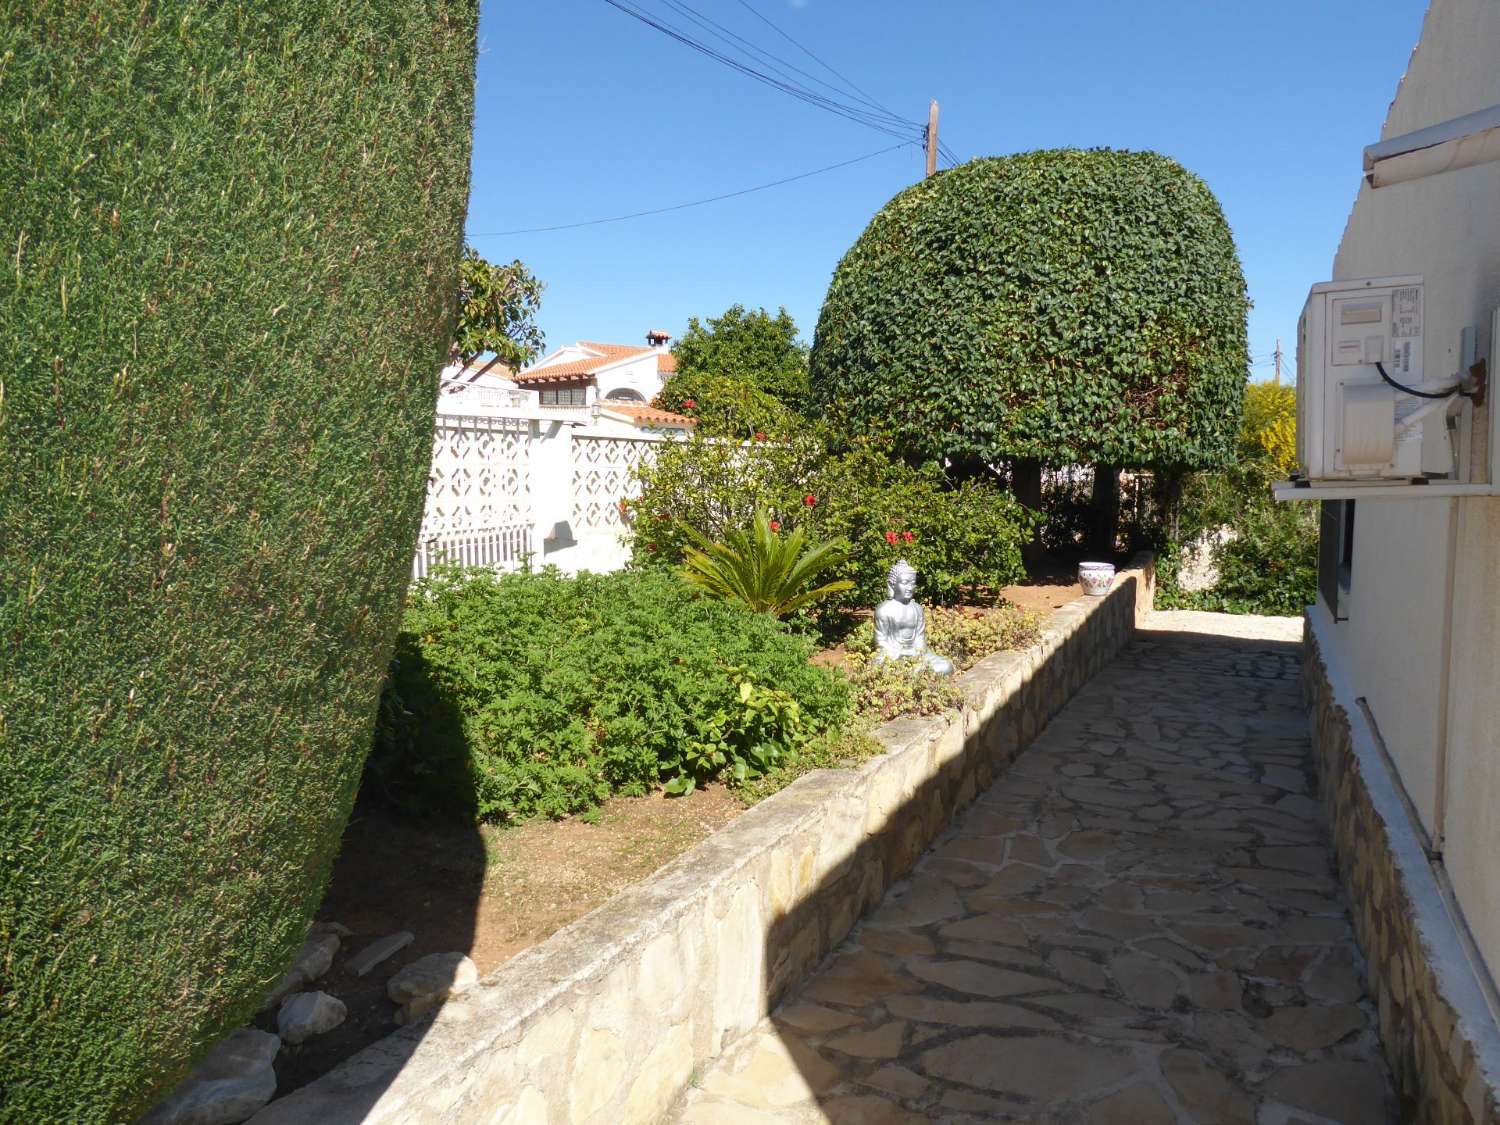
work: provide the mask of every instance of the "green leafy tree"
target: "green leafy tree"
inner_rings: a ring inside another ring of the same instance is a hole
[[[752,528],[730,530],[721,542],[710,541],[692,529],[687,529],[694,546],[686,548],[682,572],[689,582],[714,595],[743,603],[747,608],[781,618],[835,593],[854,589],[854,583],[844,578],[816,585],[824,571],[842,566],[851,552],[847,544],[836,541],[808,544],[805,528],[799,526],[786,532],[762,510],[757,511]]]
[[[488,352],[494,352],[494,357],[486,367],[500,365],[511,370],[519,369],[536,357],[544,347],[544,335],[535,322],[544,286],[518,259],[504,266],[491,264],[472,248],[467,247],[460,264],[458,313],[451,358],[465,364]]]
[[[220,1],[45,0],[7,6],[0,28],[0,182],[7,253],[0,288],[0,934],[0,1122],[133,1123],[221,1034],[248,1021],[291,962],[320,901],[363,767],[410,569],[431,453],[437,372],[452,342],[469,177],[477,7],[476,0]]]
[[[905,189],[878,212],[836,269],[815,333],[810,370],[812,399],[819,411],[838,406],[852,431],[879,436],[908,459],[946,463],[973,475],[1007,462],[1022,498],[1036,508],[1041,463],[1152,467],[1172,473],[1227,464],[1234,455],[1246,368],[1246,288],[1235,247],[1218,202],[1205,184],[1169,158],[1149,152],[1052,150],[970,162]]]
[[[780,400],[751,384],[732,377],[698,372],[684,374],[679,372],[670,378],[652,403],[656,408],[681,413],[696,420],[698,433],[707,436],[754,440],[757,434],[780,440],[806,426],[804,419]]]
[[[746,384],[797,410],[805,402],[808,389],[808,349],[798,338],[797,324],[783,306],[774,317],[764,307],[748,312],[744,306],[736,303],[720,316],[708,318],[706,325],[693,316],[686,331],[673,347],[679,377],[714,376]]]

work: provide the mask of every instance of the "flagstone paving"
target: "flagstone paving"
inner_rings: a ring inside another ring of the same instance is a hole
[[[1386,1125],[1394,1104],[1347,911],[1332,869],[1326,829],[1311,791],[1311,762],[1300,692],[1295,625],[1202,615],[1157,615],[1122,657],[1092,681],[817,972],[772,1015],[701,1075],[673,1116],[682,1125],[890,1125],[1014,1121],[1085,1125],[1327,1125]]]

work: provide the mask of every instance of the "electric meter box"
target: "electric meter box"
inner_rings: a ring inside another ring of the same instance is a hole
[[[1454,473],[1453,451],[1440,401],[1411,395],[1393,386],[1391,381],[1416,390],[1429,390],[1423,375],[1424,285],[1421,275],[1319,283],[1311,289],[1299,323],[1297,350],[1297,457],[1303,481],[1393,481],[1449,477]],[[1391,380],[1381,377],[1379,363]]]

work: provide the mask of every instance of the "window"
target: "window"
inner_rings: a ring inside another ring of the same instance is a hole
[[[638,403],[644,403],[646,399],[638,392],[628,388],[617,388],[612,390],[605,396],[607,401]]]
[[[581,406],[586,405],[586,388],[578,387],[571,388],[552,388],[539,390],[539,405],[544,406]]]
[[[1321,501],[1318,561],[1318,579],[1319,589],[1334,621],[1348,620],[1347,603],[1352,581],[1354,550],[1355,501],[1350,500]]]

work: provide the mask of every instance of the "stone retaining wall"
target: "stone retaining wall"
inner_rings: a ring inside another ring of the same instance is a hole
[[[751,810],[651,877],[504,965],[428,1023],[407,1027],[360,1053],[328,1075],[259,1112],[250,1125],[340,1125],[357,1122],[415,1125],[632,1125],[657,1121],[700,1067],[760,1020],[913,865],[922,852],[1094,673],[1128,642],[1140,616],[1150,610],[1153,577],[1149,555],[1121,574],[1106,597],[1079,599],[1053,613],[1038,644],[1024,651],[994,654],[958,678],[966,703],[955,715],[893,721],[876,731],[889,751],[857,769],[813,772]]]
[[[1324,662],[1319,634],[1325,626],[1313,618],[1313,610],[1305,623],[1304,690],[1309,709],[1320,796],[1331,824],[1340,875],[1349,896],[1356,934],[1366,960],[1369,990],[1377,1003],[1381,1036],[1402,1104],[1401,1121],[1441,1122],[1445,1125],[1498,1125],[1497,1084],[1500,1074],[1500,1035],[1463,944],[1458,924],[1448,911],[1437,880],[1403,804],[1390,769],[1362,719],[1351,724],[1350,709],[1357,705],[1346,682]]]

